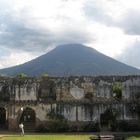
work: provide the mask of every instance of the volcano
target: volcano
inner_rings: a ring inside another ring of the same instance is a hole
[[[2,69],[0,70],[0,74],[2,74],[10,76],[14,76],[20,73],[24,73],[28,75],[29,76],[38,76],[44,73],[48,73],[48,75],[53,76],[86,76],[107,75],[138,75],[140,74],[140,70],[136,68],[129,66],[114,59],[103,54],[92,48],[79,44],[66,44],[64,45],[60,45],[51,51],[33,60],[27,62],[23,64],[8,68]]]

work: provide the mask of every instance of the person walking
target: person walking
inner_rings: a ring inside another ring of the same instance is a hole
[[[21,130],[21,135],[24,136],[24,126],[22,122],[20,125],[19,123],[19,127]]]

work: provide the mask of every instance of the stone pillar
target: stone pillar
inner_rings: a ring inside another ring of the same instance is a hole
[[[125,104],[123,104],[123,120],[125,120],[125,115],[126,113],[125,108]]]
[[[76,103],[76,121],[78,121],[78,105]]]

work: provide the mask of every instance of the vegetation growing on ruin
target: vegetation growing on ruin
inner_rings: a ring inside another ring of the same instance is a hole
[[[109,108],[102,114],[101,115],[101,124],[104,125],[109,125],[109,127],[113,130],[115,130],[117,122],[117,117],[119,114],[119,112],[114,108]]]
[[[22,78],[27,78],[27,75],[24,73],[20,73],[16,76],[19,78],[24,79]]]
[[[114,98],[119,100],[122,99],[122,84],[119,82],[115,82],[112,87],[113,95]]]
[[[68,128],[68,123],[67,119],[64,119],[66,118],[62,115],[58,113],[57,113],[53,110],[49,112],[46,117],[49,118],[49,121],[38,126],[36,129],[37,132],[67,132]]]
[[[49,133],[56,132],[99,132],[100,130],[99,125],[96,121],[96,123],[92,122],[85,122],[87,123],[77,122],[69,123],[69,121],[62,115],[58,113],[55,113],[54,109],[52,112],[51,110],[51,112],[47,114],[47,116],[49,119],[49,121],[39,125],[36,129],[37,132],[51,132]]]
[[[41,76],[42,79],[44,79],[48,78],[49,74],[48,76],[48,73],[43,73]]]
[[[131,113],[136,113],[139,119],[140,122],[140,103],[138,101],[135,106],[132,111],[134,111]]]

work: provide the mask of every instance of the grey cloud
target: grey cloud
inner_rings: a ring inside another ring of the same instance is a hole
[[[3,16],[0,16],[1,27],[0,30],[1,31],[0,38],[0,45],[3,46],[13,49],[19,49],[27,51],[32,51],[37,49],[38,47],[38,42],[41,45],[46,42],[46,43],[48,42],[44,40],[44,34],[41,34],[43,33],[36,31],[38,30],[33,30],[33,29],[26,26],[23,22],[8,14],[7,14]],[[46,36],[50,36],[50,34],[46,34]]]
[[[33,52],[43,51],[47,49],[49,46],[53,46],[65,43],[86,43],[90,41],[89,33],[86,30],[82,29],[77,29],[77,27],[72,27],[74,28],[70,29],[66,27],[62,28],[62,31],[56,33],[52,33],[49,29],[42,30],[38,28],[27,26],[22,20],[15,17],[9,14],[11,13],[8,12],[2,15],[0,13],[0,45],[8,48],[21,50]]]
[[[129,65],[134,66],[140,69],[139,56],[140,58],[140,41],[135,42],[132,46],[131,46],[125,50],[123,52],[117,59]]]
[[[124,16],[118,25],[125,31],[125,33],[133,35],[140,35],[140,11],[131,10],[131,11],[126,12],[124,15]]]
[[[96,21],[101,22],[109,26],[113,24],[114,24],[112,18],[106,14],[105,9],[104,11],[103,7],[100,6],[102,5],[98,5],[95,0],[90,0],[86,3],[85,4],[83,8],[86,18],[87,16],[90,20],[91,19],[96,22]]]

